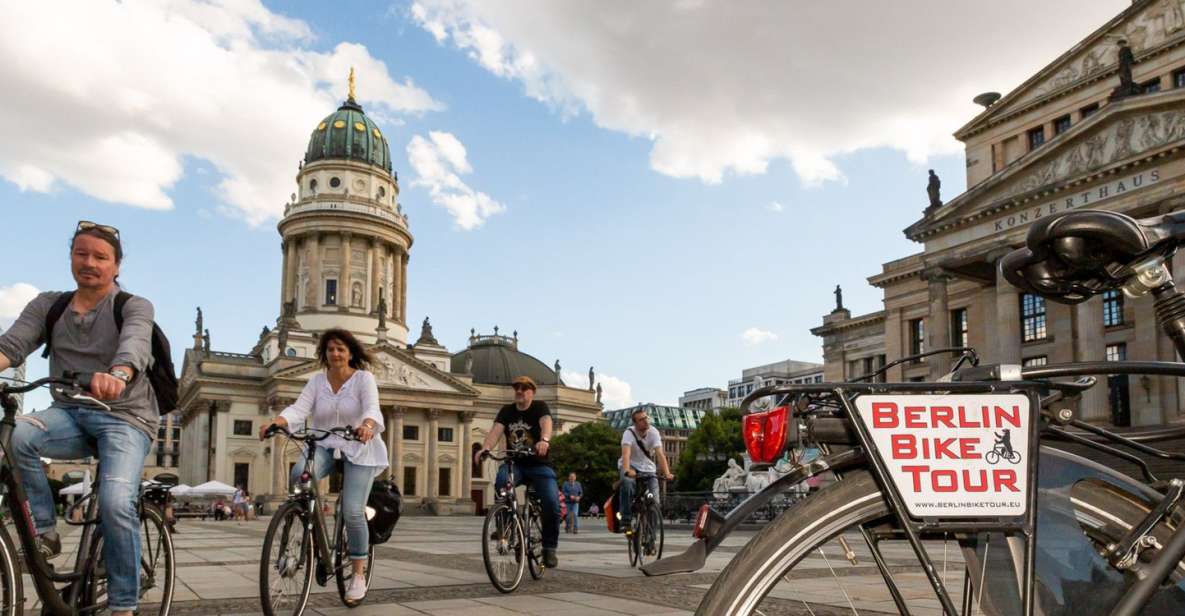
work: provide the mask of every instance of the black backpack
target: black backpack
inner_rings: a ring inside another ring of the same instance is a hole
[[[373,484],[367,503],[367,509],[374,509],[374,514],[367,519],[369,533],[370,544],[376,545],[388,542],[401,513],[401,495],[397,485],[391,480],[376,480]]]
[[[160,414],[165,414],[176,409],[178,402],[178,392],[179,386],[172,359],[169,341],[158,325],[154,321],[151,339],[152,362],[145,372],[157,401]],[[52,334],[54,326],[68,308],[74,295],[73,291],[64,293],[57,298],[47,313],[45,321],[46,342],[42,357],[48,358],[52,350]],[[113,312],[117,330],[122,330],[123,320],[122,310],[132,294],[120,290],[114,301]]]

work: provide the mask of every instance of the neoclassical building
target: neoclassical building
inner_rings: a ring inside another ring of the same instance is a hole
[[[453,354],[436,340],[426,318],[415,341],[408,345],[407,276],[413,237],[400,201],[398,179],[392,168],[388,138],[355,101],[352,76],[348,101],[314,127],[297,179],[298,188],[278,225],[283,266],[274,328],[265,327],[254,347],[242,353],[214,351],[199,308],[192,348],[185,352],[181,377],[181,481],[191,485],[211,480],[245,486],[254,494],[285,495],[288,471],[299,455],[295,444],[276,439],[261,443],[257,438],[258,427],[295,400],[308,379],[321,369],[313,355],[320,332],[335,326],[348,329],[370,346],[375,358],[391,473],[409,503],[430,502],[436,512],[472,512],[491,500],[492,463],[471,465],[471,453],[487,434],[498,408],[513,400],[509,379],[526,373],[540,385],[536,397],[550,404],[560,431],[599,417],[602,408],[592,388],[567,387],[544,363],[519,350],[519,335],[479,335],[472,329],[467,348]]]
[[[903,232],[923,247],[918,253],[887,263],[867,282],[883,290],[883,310],[855,316],[840,303],[812,332],[823,338],[827,381],[836,381],[870,373],[890,360],[926,349],[966,345],[976,348],[987,362],[1035,364],[1100,360],[1174,360],[1173,347],[1157,326],[1151,297],[1129,298],[1114,292],[1072,307],[1021,294],[999,276],[996,264],[1003,255],[1022,244],[1030,224],[1040,218],[1072,210],[1101,208],[1143,218],[1182,209],[1185,202],[1185,5],[1182,0],[1138,0],[1004,97],[990,92],[975,99],[986,109],[954,133],[966,146],[966,192],[942,203],[936,179],[931,180],[930,200],[921,218]],[[1184,420],[1185,385],[1174,377],[1106,377],[1084,396],[1078,416],[1094,422],[1123,426],[1154,425]],[[937,378],[951,365],[947,356],[890,369],[888,380],[925,380]],[[1185,284],[1185,255],[1178,253],[1171,266],[1178,285]]]

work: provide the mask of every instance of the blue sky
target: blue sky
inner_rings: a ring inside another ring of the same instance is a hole
[[[409,324],[431,316],[437,338],[453,351],[462,349],[470,328],[519,330],[522,350],[584,375],[590,365],[615,380],[612,402],[674,402],[683,390],[724,383],[748,366],[789,358],[821,361],[821,342],[808,333],[833,306],[833,286],[843,284],[846,304],[857,313],[880,309],[881,295],[864,281],[885,262],[920,250],[900,233],[925,207],[926,168],[938,171],[946,199],[963,191],[963,159],[949,134],[975,114],[966,93],[1009,88],[1123,7],[1117,1],[1059,32],[1021,66],[984,68],[982,59],[943,60],[985,77],[960,79],[940,100],[942,113],[916,106],[931,87],[926,78],[905,79],[899,99],[885,100],[883,118],[865,103],[825,104],[875,92],[831,93],[818,102],[793,97],[804,84],[812,91],[832,86],[792,74],[767,75],[749,84],[727,84],[739,70],[678,76],[665,83],[629,71],[632,62],[657,66],[675,56],[686,32],[662,32],[672,49],[647,60],[645,46],[629,54],[630,36],[614,35],[615,49],[588,68],[568,59],[569,49],[606,49],[597,26],[571,32],[561,47],[552,38],[575,18],[560,6],[518,21],[531,7],[512,3],[498,20],[462,3],[376,5],[372,3],[266,3],[225,16],[219,3],[176,1],[173,14],[143,16],[143,20],[189,18],[227,51],[242,43],[261,53],[241,55],[244,64],[277,64],[272,74],[244,72],[240,81],[221,82],[230,69],[201,71],[201,55],[166,49],[158,55],[184,57],[174,73],[149,68],[118,83],[72,97],[51,64],[86,58],[88,50],[67,48],[44,69],[19,75],[29,84],[23,100],[0,102],[0,118],[65,127],[45,135],[33,130],[0,147],[0,190],[8,266],[0,274],[0,308],[19,283],[46,290],[70,287],[66,242],[77,220],[90,219],[120,227],[127,254],[122,277],[127,289],[150,298],[176,350],[191,344],[194,306],[202,305],[215,349],[245,353],[278,312],[280,250],[275,214],[295,187],[293,178],[306,136],[344,95],[344,66],[359,64],[358,95],[389,137],[415,242],[409,268]],[[454,170],[470,196],[482,193],[505,208],[468,230],[434,200],[404,150],[408,141],[434,131],[452,134],[463,146],[467,169]],[[79,144],[110,128],[126,149],[83,148]],[[730,108],[784,95],[782,100],[730,118]],[[741,336],[750,327],[775,335],[755,345]],[[169,106],[171,82],[190,93]],[[746,37],[723,38],[744,57]],[[297,60],[307,76],[284,83]],[[16,28],[38,8],[0,27]],[[161,196],[126,186],[160,186]],[[136,145],[140,126],[151,145]],[[994,20],[1007,29],[1011,18],[1003,13]],[[933,58],[901,59],[924,67]]]

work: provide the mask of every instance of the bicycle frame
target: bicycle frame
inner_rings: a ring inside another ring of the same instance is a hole
[[[316,580],[321,587],[328,583],[334,571],[333,562],[333,552],[329,543],[318,480],[313,474],[317,445],[315,440],[307,440],[306,445],[306,458],[303,473],[309,477],[307,490],[298,484],[291,488],[288,500],[300,503],[304,512],[305,523],[312,532],[316,562]],[[335,538],[340,534],[338,526],[343,523],[339,513],[335,518]],[[339,501],[338,505],[339,511],[341,506]]]
[[[21,480],[19,470],[12,462],[11,439],[15,424],[16,404],[9,405],[9,396],[2,396],[4,418],[0,422],[0,451],[4,457],[0,461],[0,483],[7,493],[2,496],[13,520],[15,529],[36,591],[43,604],[43,609],[54,616],[74,616],[80,613],[78,602],[84,589],[86,577],[95,569],[91,555],[97,529],[96,517],[99,500],[91,499],[86,508],[84,527],[73,569],[66,573],[55,573],[41,554],[36,542],[35,522]],[[56,583],[69,583],[60,593],[56,587]]]

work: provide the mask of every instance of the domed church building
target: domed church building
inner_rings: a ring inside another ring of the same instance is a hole
[[[388,138],[355,100],[352,70],[349,97],[339,108],[314,126],[297,178],[298,188],[279,223],[282,269],[274,327],[264,327],[254,347],[241,353],[214,350],[199,307],[192,347],[185,352],[181,374],[181,482],[192,485],[214,480],[246,488],[253,495],[284,497],[289,469],[299,458],[296,444],[277,439],[259,442],[258,428],[297,398],[308,379],[321,369],[314,355],[319,333],[333,327],[343,327],[371,346],[379,388],[391,474],[406,497],[409,512],[475,513],[492,501],[493,462],[475,466],[470,462],[501,406],[514,400],[509,379],[524,374],[538,382],[537,398],[550,404],[559,433],[600,416],[602,408],[592,383],[579,387],[564,386],[556,371],[520,349],[518,333],[480,335],[472,329],[467,348],[454,354],[438,342],[426,317],[415,340],[410,342],[407,315],[407,275],[413,236],[399,197],[398,178],[392,167]]]

